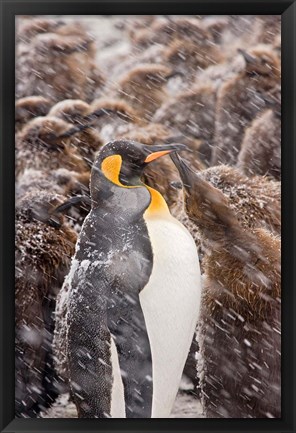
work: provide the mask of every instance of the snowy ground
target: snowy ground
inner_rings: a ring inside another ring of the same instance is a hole
[[[202,410],[201,406],[200,401],[193,396],[187,393],[179,392],[176,399],[170,418],[202,418]],[[69,398],[68,394],[63,394],[56,402],[42,417],[45,418],[77,418],[77,414],[75,406],[73,403],[69,402]]]

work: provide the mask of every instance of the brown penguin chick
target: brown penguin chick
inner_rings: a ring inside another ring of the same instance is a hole
[[[247,52],[241,50],[241,54],[244,56],[246,65],[244,69],[233,78],[220,87],[217,96],[217,104],[215,130],[215,146],[213,151],[212,166],[221,163],[226,163],[232,165],[236,163],[244,132],[256,115],[265,108],[265,99],[269,94],[280,82],[280,64],[278,56],[267,46],[261,45]]]
[[[226,17],[227,24],[224,28],[222,33],[220,37],[219,44],[223,52],[227,59],[231,59],[236,53],[238,48],[248,49],[258,44],[258,37],[261,27],[259,21],[257,20],[258,16],[250,15],[229,15]]]
[[[28,96],[32,94],[41,94],[54,101],[59,101],[64,99],[77,98],[89,101],[93,98],[94,91],[103,84],[104,80],[101,73],[98,70],[95,64],[95,49],[93,39],[85,32],[83,35],[79,30],[78,34],[61,34],[51,33],[39,34],[35,37],[30,45],[29,52],[24,54],[18,68],[16,90],[17,97],[21,97]]]
[[[48,172],[32,169],[25,169],[23,173],[18,177],[15,188],[16,200],[17,200],[27,194],[37,190],[42,191],[49,191],[54,194],[58,194],[67,197],[71,197],[74,195],[78,195],[89,194],[89,180],[90,172],[80,173],[62,168]]]
[[[185,137],[191,137],[195,140],[196,148],[192,149],[197,151],[198,158],[209,166],[211,159],[211,150],[213,145],[216,102],[216,90],[214,84],[210,83],[198,84],[187,90],[178,94],[176,97],[172,98],[163,104],[156,112],[152,120],[178,130],[183,133]]]
[[[164,54],[164,62],[173,68],[183,73],[184,79],[187,83],[193,82],[199,72],[212,65],[216,65],[223,61],[223,57],[219,48],[215,43],[210,33],[201,28],[198,33],[195,34],[195,41],[181,40],[174,40],[172,41]],[[199,40],[197,37],[199,34]]]
[[[214,187],[221,191],[228,200],[231,208],[236,214],[243,228],[247,230],[257,228],[263,228],[278,236],[281,232],[281,183],[269,179],[261,176],[257,176],[249,178],[236,168],[222,165],[208,168],[199,172],[199,176]],[[201,268],[203,271],[203,263],[202,259],[204,252],[200,242],[201,235],[198,227],[194,222],[190,220],[187,214],[184,210],[183,202],[184,200],[182,191],[177,192],[175,198],[175,202],[171,207],[171,212],[173,216],[183,223],[190,232],[194,239],[198,249],[201,260]],[[176,188],[182,187],[178,183],[174,183]]]
[[[38,170],[42,170],[46,172],[60,168],[66,168],[71,171],[84,172],[88,170],[88,166],[74,148],[70,146],[73,135],[79,131],[78,127],[70,125],[62,120],[54,117],[45,116],[47,117],[39,117],[32,120],[28,123],[16,137],[16,176],[18,177],[25,169],[32,168]]]
[[[213,16],[209,15],[211,16],[206,16],[202,18],[202,24],[205,29],[210,33],[213,39],[216,44],[221,44],[223,36],[224,31],[226,30],[229,24],[229,17],[225,16]]]
[[[164,54],[166,50],[166,47],[159,45],[152,45],[143,50],[141,49],[137,49],[133,47],[133,52],[123,54],[122,58],[118,62],[118,58],[111,57],[104,65],[104,69],[106,66],[108,72],[110,81],[116,83],[125,74],[139,65],[144,64],[164,64]]]
[[[37,34],[57,32],[58,28],[65,25],[65,21],[55,19],[33,18],[28,19],[30,20],[17,19],[17,30],[16,34],[17,42],[18,43],[30,44],[31,42]]]
[[[68,99],[55,104],[49,112],[49,116],[52,116],[60,118],[71,124],[79,126],[79,125],[86,126],[86,128],[76,133],[71,141],[71,145],[76,149],[78,153],[88,165],[91,168],[96,153],[103,143],[103,141],[98,132],[92,127],[90,117],[89,119],[90,105],[83,101]],[[87,127],[88,123],[91,127]]]
[[[15,129],[17,133],[23,126],[29,121],[35,117],[44,116],[48,113],[52,104],[47,98],[40,96],[28,96],[30,97],[25,97],[17,100],[15,104]]]
[[[213,87],[218,91],[218,90],[222,85],[230,80],[235,78],[241,71],[245,69],[245,62],[243,58],[240,54],[236,53],[230,58],[232,59],[227,59],[223,62],[209,67],[202,71],[200,71],[195,80],[195,85],[200,85],[200,83],[206,83],[210,82]]]
[[[62,168],[49,172],[45,172],[40,170],[26,169],[22,175],[20,175],[16,183],[16,200],[17,200],[32,192],[45,191],[62,195],[67,198],[69,205],[65,207],[64,214],[69,226],[79,233],[84,220],[90,209],[89,188],[90,172],[79,173]]]
[[[281,121],[280,112],[276,112],[271,109],[268,109],[255,119],[245,133],[238,159],[237,166],[242,172],[249,176],[260,175],[265,175],[270,176],[277,180],[281,180]]]
[[[121,24],[121,28],[124,28],[132,42],[134,43],[134,38],[137,38],[137,35],[143,30],[149,29],[150,27],[157,18],[153,15],[140,15],[142,16],[129,17],[128,19],[124,19]]]
[[[52,116],[60,118],[69,123],[78,124],[84,124],[85,120],[90,108],[89,104],[79,99],[66,99],[55,104],[51,109],[48,114]]]
[[[54,194],[64,194],[65,189],[64,185],[60,185],[57,181],[56,183],[55,170],[50,173],[39,170],[31,169],[25,169],[23,173],[18,176],[15,187],[15,196],[16,200],[20,199],[20,198],[29,193],[36,191],[49,191]]]
[[[154,113],[161,105],[167,97],[165,87],[173,72],[171,69],[160,64],[142,64],[137,66],[122,76],[116,84],[117,96],[128,102],[136,111],[138,116],[148,121],[150,121]]]
[[[61,196],[41,191],[35,192],[26,195],[16,203],[16,262],[15,295],[16,339],[16,380],[15,391],[16,417],[36,417],[40,411],[49,406],[59,393],[58,379],[53,368],[52,343],[52,338],[54,327],[53,315],[56,296],[68,271],[76,240],[76,233],[65,224],[62,216],[53,213],[54,207],[65,199]]]
[[[169,23],[167,19],[163,17],[157,17],[151,25],[147,27],[143,27],[134,31],[130,31],[129,34],[132,46],[138,50],[146,49],[150,46],[156,43],[155,28],[158,32],[158,40],[160,40],[160,33],[161,33],[160,29],[165,27]],[[168,37],[165,31],[161,40],[163,42],[158,42],[159,44],[163,44],[167,43]]]
[[[276,37],[281,34],[281,15],[261,15],[256,17],[257,20],[260,24],[260,32],[258,38],[258,43],[269,44],[274,44]]]
[[[259,228],[245,230],[238,219],[235,211],[230,207],[228,198],[220,191],[192,170],[176,155],[174,161],[178,168],[183,182],[186,212],[200,229],[202,242],[206,244],[204,262],[204,281],[200,311],[198,340],[200,349],[198,365],[203,408],[206,418],[276,418],[281,416],[281,363],[280,359],[281,341],[280,337],[281,317],[280,296],[281,298],[280,240],[265,229]]]
[[[111,98],[103,97],[93,101],[90,105],[89,114],[92,126],[98,130],[104,142],[108,142],[114,138],[123,127],[123,129],[130,124],[139,124],[143,123],[143,120],[139,118],[138,113],[126,101],[116,98]],[[105,111],[105,115],[101,114]]]
[[[262,176],[255,176],[252,178],[247,177],[236,168],[223,165],[211,167],[200,172],[199,176],[205,181],[210,183],[214,187],[221,191],[229,201],[229,205],[236,213],[241,225],[246,229],[253,229],[257,227],[263,228],[271,232],[275,235],[281,234],[281,183]]]
[[[159,44],[168,46],[173,40],[181,40],[196,43],[200,42],[201,36],[206,29],[204,28],[201,20],[196,17],[187,17],[167,18],[162,17],[155,20],[152,24],[149,29],[143,31],[138,33],[136,38],[134,38],[134,43],[141,46],[148,46],[152,44]]]

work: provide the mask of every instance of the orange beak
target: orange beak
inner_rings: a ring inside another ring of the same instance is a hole
[[[173,151],[174,150],[166,150],[164,151],[160,151],[149,154],[146,158],[144,162],[147,163],[148,163],[156,159],[169,153]]]
[[[187,148],[187,146],[183,144],[179,143],[169,143],[171,144],[156,145],[152,145],[144,146],[144,151],[148,154],[143,162],[148,163],[161,157],[172,152],[176,152],[184,150],[188,149]]]

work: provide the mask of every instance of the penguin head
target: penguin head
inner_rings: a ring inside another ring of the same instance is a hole
[[[45,116],[48,112],[50,108],[51,104],[49,100],[42,96],[31,96],[18,99],[15,104],[15,120],[17,129],[20,128],[33,118],[41,116]]]
[[[54,105],[49,112],[49,116],[53,116],[61,119],[69,123],[74,124],[83,124],[85,120],[89,110],[89,104],[81,100],[77,99],[67,99],[62,101],[61,101]]]
[[[235,213],[231,207],[228,198],[218,189],[205,180],[200,174],[193,171],[184,160],[174,153],[171,157],[179,172],[183,187],[185,210],[190,219],[194,221],[200,229],[203,235],[212,240],[217,240],[223,238],[225,231],[236,233],[239,227],[239,223]]]
[[[61,119],[50,116],[44,117],[37,117],[29,122],[22,130],[19,138],[22,144],[22,147],[32,145],[33,148],[44,148],[48,151],[60,151],[64,149],[69,138],[78,132],[87,127],[87,125],[80,125],[74,126],[69,124]]]
[[[50,193],[46,191],[38,191],[37,195],[35,190],[26,194],[17,201],[16,206],[16,213],[17,217],[28,223],[36,222],[43,223],[56,229],[59,229],[64,223],[64,218],[61,212],[56,212],[55,209],[61,205],[66,199],[64,196],[57,194]]]
[[[98,174],[106,179],[113,184],[123,187],[130,186],[142,186],[141,177],[146,166],[151,162],[169,153],[187,149],[184,144],[173,144],[145,145],[136,141],[122,140],[117,140],[108,143],[102,147],[94,164],[91,177],[91,183],[93,183]]]

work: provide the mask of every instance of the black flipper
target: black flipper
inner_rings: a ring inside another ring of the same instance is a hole
[[[111,399],[112,373],[110,354],[110,332],[107,326],[106,314],[104,312],[106,301],[92,291],[92,287],[88,287],[86,281],[85,295],[87,291],[88,302],[86,303],[84,297],[75,297],[71,300],[69,305],[67,345],[69,376],[71,380],[70,384],[72,397],[77,408],[79,418],[103,418],[110,417]]]

